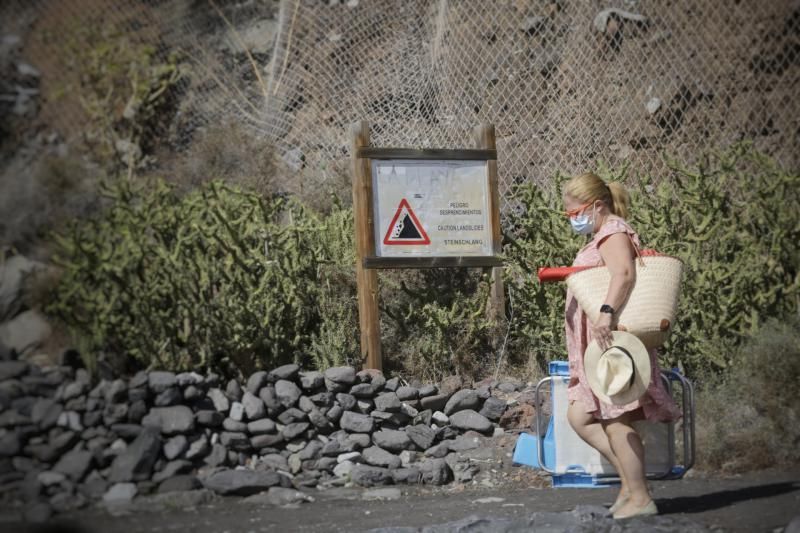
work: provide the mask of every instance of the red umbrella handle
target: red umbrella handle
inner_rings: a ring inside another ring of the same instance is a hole
[[[538,278],[541,283],[550,282],[559,282],[564,281],[566,277],[570,274],[593,267],[585,266],[578,267],[543,267],[538,269]]]

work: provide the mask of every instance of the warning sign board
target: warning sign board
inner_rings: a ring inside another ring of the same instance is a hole
[[[381,257],[491,256],[493,252],[487,170],[486,161],[389,159],[373,159],[372,169],[376,254]]]
[[[430,245],[430,239],[408,203],[407,199],[403,198],[400,203],[393,219],[383,240],[383,244],[388,245]]]

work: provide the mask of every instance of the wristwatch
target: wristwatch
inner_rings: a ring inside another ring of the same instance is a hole
[[[600,308],[600,312],[603,313],[607,313],[612,315],[616,314],[614,308],[607,304],[603,304]]]

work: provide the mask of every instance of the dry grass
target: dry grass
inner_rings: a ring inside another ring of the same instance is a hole
[[[699,469],[730,473],[771,466],[800,463],[800,397],[798,397],[800,377],[800,318],[796,317],[784,323],[773,321],[766,323],[756,335],[739,349],[733,364],[721,377],[701,383],[697,395],[697,465]]]
[[[173,157],[174,163],[164,173],[183,190],[193,189],[214,179],[220,179],[229,184],[241,186],[258,193],[267,195],[276,191],[280,185],[275,183],[276,175],[276,168],[274,160],[274,148],[270,143],[259,139],[235,123],[230,123],[211,127],[201,134],[186,152]]]

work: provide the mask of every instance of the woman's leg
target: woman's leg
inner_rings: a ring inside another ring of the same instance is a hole
[[[621,483],[620,490],[614,505],[621,504],[624,499],[628,497],[628,489],[624,471],[621,467],[619,460],[613,451],[607,435],[601,423],[588,413],[573,401],[568,404],[567,417],[570,424],[573,429],[584,441],[595,449],[608,460],[619,474]]]
[[[645,469],[644,447],[640,436],[631,425],[632,420],[635,420],[635,413],[626,413],[619,417],[603,422],[603,427],[614,454],[617,458],[625,478],[629,494],[628,501],[617,510],[619,514],[626,515],[647,505],[652,499],[647,484]]]

